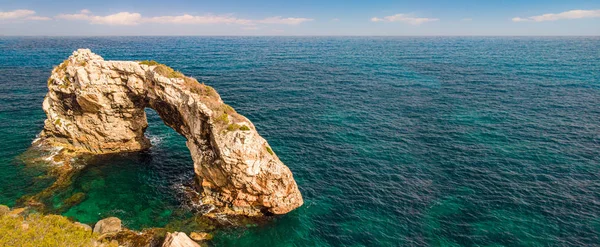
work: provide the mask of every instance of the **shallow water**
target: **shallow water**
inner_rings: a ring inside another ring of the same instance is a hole
[[[26,150],[42,127],[45,116],[41,107],[50,70],[78,48],[85,47],[110,60],[157,60],[198,79],[218,90],[225,102],[250,119],[293,173],[305,200],[304,206],[265,225],[218,231],[213,242],[215,246],[385,246],[412,245],[539,245],[579,246],[600,244],[600,42],[600,38],[485,38],[275,37],[156,37],[14,38],[0,37],[0,204],[12,205],[23,195],[40,191],[51,182],[42,169],[23,166],[16,157]],[[60,207],[63,199],[79,192],[86,193],[84,202],[61,212],[87,224],[112,215],[122,218],[126,226],[135,229],[165,225],[172,220],[189,216],[180,197],[181,185],[193,176],[191,159],[182,137],[164,125],[155,113],[150,110],[148,134],[154,145],[148,152],[107,156],[97,159],[75,177],[73,184],[53,198],[53,206]]]

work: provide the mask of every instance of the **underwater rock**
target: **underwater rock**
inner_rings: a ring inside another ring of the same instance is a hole
[[[114,217],[110,217],[101,220],[96,223],[93,230],[94,233],[101,234],[109,233],[118,232],[122,230],[121,220],[118,218]]]
[[[82,192],[79,192],[72,195],[72,196],[68,198],[63,201],[64,207],[71,207],[80,203],[86,199],[86,194]]]
[[[167,233],[165,240],[162,246],[163,247],[200,247],[200,245],[188,237],[185,233],[181,232],[176,232],[172,233]]]
[[[48,92],[42,105],[47,117],[38,140],[33,143],[34,147],[52,150],[54,156],[48,159],[58,164],[68,164],[69,159],[84,154],[100,154],[137,151],[149,148],[150,144],[144,133],[148,125],[144,108],[149,107],[156,111],[167,126],[184,136],[193,160],[195,173],[199,184],[202,203],[215,205],[222,213],[255,216],[267,214],[284,214],[302,205],[303,199],[289,168],[282,163],[267,142],[258,134],[254,125],[246,118],[224,103],[217,92],[212,88],[154,61],[108,61],[86,49],[79,49],[53,70],[48,82]]]

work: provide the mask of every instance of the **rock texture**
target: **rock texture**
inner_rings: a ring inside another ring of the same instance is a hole
[[[118,232],[122,230],[122,224],[121,220],[115,217],[111,217],[100,220],[96,223],[93,230],[94,233],[102,234],[109,233],[113,233]]]
[[[83,229],[90,232],[93,232],[93,230],[90,225],[85,224],[78,222],[74,222],[74,226],[75,225],[82,228]]]
[[[0,205],[0,216],[2,216],[8,214],[10,212],[10,208],[9,207],[4,205]]]
[[[121,231],[117,232],[100,235],[97,240],[106,243],[113,242],[117,242],[117,245],[113,246],[140,247],[157,247],[162,246],[166,234],[166,230],[160,228],[156,228],[144,229],[140,232],[127,229],[123,228]]]
[[[167,233],[164,243],[163,243],[162,247],[200,247],[200,245],[195,242],[186,235],[185,233],[181,232],[175,232],[173,233]]]
[[[190,234],[190,238],[196,241],[199,241],[210,240],[214,237],[211,234],[203,232],[191,232]]]
[[[194,163],[194,169],[201,187],[202,203],[215,205],[225,213],[255,216],[267,213],[284,214],[302,205],[303,201],[291,172],[278,158],[269,145],[258,133],[251,122],[224,103],[214,89],[156,62],[108,61],[86,49],[80,49],[53,70],[48,82],[49,91],[43,103],[43,108],[47,115],[43,129],[34,145],[51,148],[59,157],[71,157],[81,154],[100,154],[143,150],[149,148],[150,142],[143,134],[148,125],[144,109],[148,107],[154,109],[166,124],[185,137]],[[61,159],[54,158],[55,162],[61,163]]]

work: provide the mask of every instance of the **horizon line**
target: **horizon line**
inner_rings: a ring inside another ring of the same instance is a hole
[[[198,35],[6,35],[0,34],[0,37],[600,37],[600,34],[582,35],[512,35],[246,35],[212,35],[208,34]]]

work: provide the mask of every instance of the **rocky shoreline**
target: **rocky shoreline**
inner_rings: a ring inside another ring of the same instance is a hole
[[[267,142],[259,135],[251,122],[225,103],[214,89],[161,64],[151,61],[108,61],[86,49],[79,49],[53,70],[48,82],[48,93],[44,99],[43,108],[48,118],[44,121],[44,128],[29,150],[20,157],[26,164],[35,165],[46,164],[49,174],[57,178],[53,184],[39,193],[22,197],[17,202],[20,212],[7,211],[10,217],[19,217],[24,222],[29,220],[30,214],[34,218],[54,217],[69,227],[65,228],[77,233],[90,241],[91,246],[201,246],[212,238],[212,231],[223,228],[253,225],[267,221],[273,216],[287,213],[302,205],[303,200],[289,168],[282,163]],[[83,168],[89,160],[106,154],[145,151],[151,144],[144,134],[147,125],[145,107],[153,108],[167,125],[186,138],[196,176],[193,182],[183,188],[184,199],[189,201],[189,210],[196,216],[159,228],[152,228],[135,231],[123,227],[119,218],[111,217],[98,221],[93,227],[56,215],[84,200],[86,196],[83,192],[76,193],[64,199],[58,208],[47,205],[53,195],[70,185],[75,174]],[[57,232],[57,236],[71,234],[67,232]]]
[[[212,234],[205,232],[190,232],[189,236],[183,232],[169,232],[164,228],[157,228],[145,229],[139,232],[123,227],[120,219],[113,217],[103,219],[94,224],[93,228],[89,225],[78,222],[71,221],[67,218],[59,215],[41,215],[31,208],[17,208],[11,209],[4,205],[0,205],[0,229],[3,235],[0,239],[0,246],[21,246],[25,243],[29,246],[47,246],[49,242],[51,246],[83,246],[106,247],[129,246],[164,247],[195,247],[206,246],[206,241],[211,240]]]

